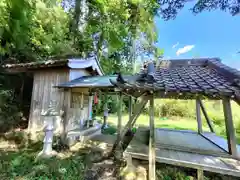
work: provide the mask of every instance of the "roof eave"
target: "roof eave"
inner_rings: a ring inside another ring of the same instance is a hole
[[[90,57],[85,59],[83,58],[72,58],[60,60],[51,60],[43,62],[30,63],[10,64],[6,64],[2,66],[4,69],[6,73],[17,73],[30,71],[34,71],[42,69],[53,68],[60,68],[79,69],[79,68],[82,69],[92,68],[92,70],[96,72],[99,75],[104,75],[104,73],[102,69],[98,60],[94,57]]]
[[[98,60],[94,57],[90,58],[86,58],[88,59],[80,58],[82,59],[76,58],[68,59],[68,63],[67,66],[71,69],[87,68],[92,67],[93,70],[97,72],[100,76],[104,75],[104,73],[102,69]]]

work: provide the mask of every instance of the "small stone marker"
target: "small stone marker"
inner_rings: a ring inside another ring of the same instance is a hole
[[[56,116],[58,116],[61,114],[56,111],[56,109],[55,102],[51,101],[47,110],[46,111],[41,113],[42,117],[43,115],[44,117],[45,124],[43,130],[45,132],[45,136],[43,142],[44,142],[43,149],[37,156],[37,158],[49,158],[56,155],[58,153],[52,150],[53,137],[54,131],[54,121],[56,120]]]

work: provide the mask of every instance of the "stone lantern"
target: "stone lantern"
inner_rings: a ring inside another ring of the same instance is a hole
[[[56,152],[52,150],[53,137],[55,128],[54,126],[56,118],[56,117],[60,115],[60,113],[56,111],[56,103],[53,101],[51,101],[47,110],[42,112],[41,115],[44,116],[44,125],[43,130],[45,134],[45,136],[43,142],[43,147],[42,151],[38,154],[38,157],[45,158],[49,158],[56,155]]]

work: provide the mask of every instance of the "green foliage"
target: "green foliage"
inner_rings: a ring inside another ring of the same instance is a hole
[[[0,149],[0,153],[1,157],[0,162],[0,175],[1,179],[16,179],[33,180],[46,179],[50,180],[61,179],[67,179],[76,180],[83,179],[84,172],[86,164],[84,155],[79,154],[68,154],[68,152],[62,153],[62,158],[57,158],[59,157],[43,160],[36,160],[37,153],[41,152],[42,146],[42,142],[38,141],[34,142],[29,139],[25,132],[18,131],[20,132],[14,132],[7,134],[9,135],[4,136],[4,140],[0,138],[1,142],[8,142],[12,144],[10,145],[18,144],[22,146],[18,146],[19,150],[15,149],[11,150],[5,149]]]
[[[165,166],[164,168],[157,169],[156,171],[156,175],[157,179],[162,180],[189,180],[194,179],[194,177],[188,176],[187,175],[184,171],[180,170],[178,169],[180,168],[173,167],[169,167]]]
[[[203,11],[220,10],[227,12],[228,12],[233,16],[235,16],[239,14],[240,10],[240,3],[238,2],[233,1],[229,0],[224,1],[218,0],[199,0],[194,3],[193,2],[193,6],[190,10],[195,14],[197,14],[203,12]],[[161,6],[159,10],[159,14],[166,20],[168,20],[172,18],[175,18],[180,10],[184,7],[187,1],[183,0],[176,0],[172,1],[168,0],[158,0],[158,2]]]
[[[61,55],[73,52],[73,48],[71,46],[71,42],[67,38],[69,17],[64,11],[61,6],[56,3],[55,0],[54,6],[50,6],[46,1],[38,0],[3,0],[0,4],[0,40],[1,44],[0,49],[0,55],[6,58],[11,57],[16,57],[17,60],[22,61],[31,61],[39,59],[39,58],[57,55]]]
[[[109,127],[103,130],[102,133],[104,134],[108,134],[112,135],[116,133],[117,131],[115,127],[113,126],[109,126]]]

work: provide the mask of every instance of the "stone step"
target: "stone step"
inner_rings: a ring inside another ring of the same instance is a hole
[[[68,132],[67,137],[78,136],[84,136],[92,133],[99,129],[101,129],[102,125],[101,124],[97,124],[92,127],[85,129],[75,129]]]
[[[88,140],[100,134],[101,134],[101,129],[102,125],[101,124],[97,124],[93,127],[91,127],[87,129],[82,130],[78,129],[73,130],[68,133],[67,137],[68,141],[68,145],[71,146],[75,144],[75,143],[80,141],[81,142],[87,141]]]
[[[101,128],[92,133],[87,135],[81,136],[79,137],[79,141],[82,142],[84,142],[93,138],[96,136],[100,135],[101,133]]]

